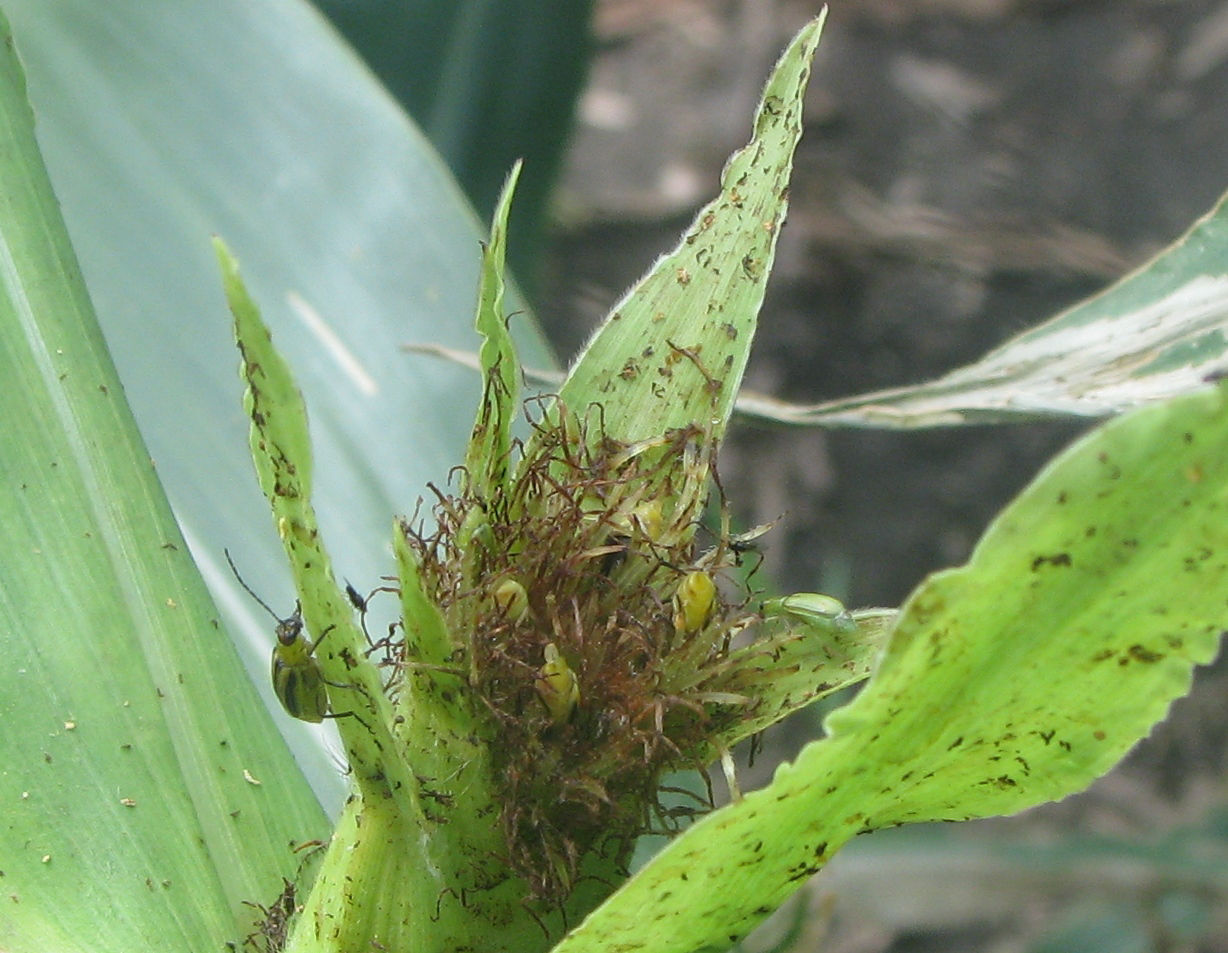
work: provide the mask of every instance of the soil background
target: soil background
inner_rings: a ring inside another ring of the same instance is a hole
[[[1228,4],[1207,2],[1014,0],[834,0],[811,81],[790,204],[746,385],[802,403],[926,380],[971,361],[1012,335],[1095,292],[1176,238],[1228,188]],[[1222,664],[1200,672],[1192,695],[1115,771],[1085,794],[1014,819],[944,827],[846,850],[781,917],[802,931],[795,948],[851,951],[1228,950],[1228,872],[1169,851],[1182,836],[1223,858],[1225,671]],[[598,54],[581,107],[560,195],[539,313],[563,360],[572,356],[623,290],[672,244],[714,189],[725,158],[746,140],[761,83],[790,36],[820,5],[789,0],[603,0],[597,11]],[[764,569],[782,589],[830,591],[852,605],[897,605],[928,572],[962,562],[991,517],[1086,423],[1051,423],[911,432],[735,428],[721,459],[723,483],[744,527],[775,520]],[[817,715],[771,733],[753,780],[816,734]],[[745,948],[766,949],[773,942],[771,928]]]

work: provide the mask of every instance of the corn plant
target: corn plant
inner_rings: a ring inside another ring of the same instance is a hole
[[[525,398],[506,300],[506,224],[517,173],[510,175],[482,254],[477,311],[481,388],[476,415],[455,470],[390,514],[389,579],[366,593],[338,579],[313,502],[316,475],[304,401],[229,248],[214,242],[239,348],[252,457],[295,583],[297,604],[267,627],[272,689],[288,717],[337,726],[349,795],[330,824],[223,634],[123,403],[38,154],[17,61],[4,58],[3,338],[8,360],[5,523],[17,545],[0,610],[9,658],[0,868],[8,895],[0,932],[4,949],[548,950],[720,950],[739,940],[857,835],[906,823],[1008,814],[1080,790],[1111,767],[1188,688],[1193,667],[1213,657],[1224,622],[1225,395],[1213,372],[1222,358],[1222,224],[1217,210],[1155,263],[1094,300],[1017,339],[949,381],[818,409],[741,399],[744,411],[789,420],[950,422],[1050,408],[1078,389],[1085,413],[1118,414],[1058,456],[993,522],[966,564],[925,578],[900,609],[847,609],[818,592],[769,598],[739,569],[748,545],[771,545],[770,528],[734,528],[719,480],[718,450],[732,415],[787,205],[789,173],[821,17],[801,30],[768,79],[749,144],[729,159],[718,192],[679,241],[619,303],[555,390]],[[738,791],[731,748],[832,691],[864,681],[862,692],[827,718],[824,732],[758,791]],[[1135,325],[1164,330],[1126,340],[1107,361],[1054,375],[1044,366],[1077,339]],[[732,799],[717,810],[708,791],[681,803],[670,791],[676,773],[723,764]],[[644,834],[667,834],[671,842],[632,876],[630,851]],[[367,620],[377,599],[396,602],[395,621],[373,631]]]

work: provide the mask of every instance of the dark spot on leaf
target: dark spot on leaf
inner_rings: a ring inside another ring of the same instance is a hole
[[[1149,664],[1161,661],[1166,657],[1161,653],[1152,651],[1139,644],[1133,644],[1128,650],[1130,657],[1141,663]]]
[[[1036,571],[1045,565],[1050,565],[1056,567],[1069,567],[1072,563],[1071,556],[1067,553],[1063,552],[1051,555],[1039,555],[1034,558],[1031,564],[1032,571]]]

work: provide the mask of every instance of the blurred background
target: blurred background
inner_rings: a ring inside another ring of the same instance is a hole
[[[1105,286],[1176,238],[1228,188],[1228,4],[1171,0],[836,0],[831,9],[810,90],[791,203],[746,385],[800,403],[925,380],[972,360],[1008,337]],[[511,243],[517,274],[562,362],[570,359],[621,292],[672,244],[714,186],[725,157],[745,141],[760,84],[789,37],[820,5],[795,0],[617,0],[415,4],[405,0],[319,0],[323,8],[432,137],[484,217],[512,158],[527,157]],[[1224,787],[1225,675],[1217,665],[1200,673],[1194,690],[1120,768],[1080,796],[1009,820],[891,832],[853,844],[744,949],[871,951],[1228,951],[1228,823]],[[853,606],[898,604],[927,572],[964,560],[989,519],[1082,425],[1056,422],[909,433],[735,428],[721,460],[723,483],[743,525],[777,521],[765,547],[765,585],[832,592]],[[769,733],[759,773],[815,735],[821,712]]]

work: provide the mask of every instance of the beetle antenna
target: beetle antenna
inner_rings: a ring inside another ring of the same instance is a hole
[[[276,620],[280,623],[286,622],[278,615],[269,606],[246,582],[240,574],[228,550],[224,547],[224,554],[229,565],[236,579],[252,598],[259,604]]]

